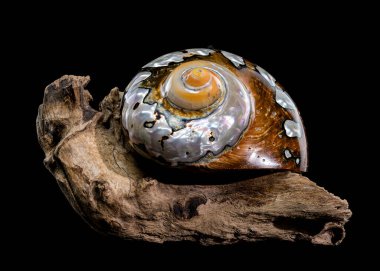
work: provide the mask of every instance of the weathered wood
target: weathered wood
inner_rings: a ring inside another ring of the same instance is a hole
[[[300,174],[285,172],[276,173],[254,178],[247,177],[241,181],[215,185],[211,184],[205,185],[194,184],[178,185],[181,181],[181,175],[171,174],[169,169],[157,167],[158,171],[145,165],[146,161],[141,159],[131,150],[122,143],[123,139],[120,123],[120,113],[121,93],[115,87],[101,104],[101,112],[97,112],[88,105],[92,95],[85,89],[90,77],[64,76],[48,86],[45,90],[44,103],[40,106],[37,121],[37,131],[40,144],[46,155],[45,165],[55,177],[60,187],[75,210],[96,230],[125,238],[158,242],[188,240],[197,241],[205,245],[234,243],[240,240],[253,241],[273,239],[293,241],[304,240],[316,244],[328,245],[339,244],[345,236],[344,225],[352,215],[347,202],[335,196]],[[166,179],[165,184],[157,179]]]

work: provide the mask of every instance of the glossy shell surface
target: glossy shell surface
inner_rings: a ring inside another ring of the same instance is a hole
[[[270,74],[260,67],[232,53],[208,49],[189,49],[164,55],[145,65],[127,86],[123,100],[122,113],[122,122],[129,144],[137,151],[146,157],[171,166],[189,166],[220,170],[237,169],[281,169],[297,171],[307,171],[307,151],[306,138],[301,118],[294,102]]]

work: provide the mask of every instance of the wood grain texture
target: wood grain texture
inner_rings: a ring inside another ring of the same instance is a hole
[[[238,241],[257,241],[274,239],[292,241],[302,240],[316,244],[327,245],[339,244],[345,236],[344,225],[351,216],[347,201],[338,198],[300,174],[285,172],[281,172],[231,183],[216,185],[177,185],[159,182],[154,171],[145,170],[144,161],[139,159],[134,152],[124,145],[120,124],[120,92],[115,87],[101,104],[101,112],[97,112],[88,105],[92,95],[85,89],[90,77],[64,76],[51,84],[46,89],[43,103],[39,108],[37,120],[37,131],[40,144],[46,155],[44,164],[54,176],[73,208],[96,230],[128,239],[136,239],[157,242],[189,240],[199,242],[205,245],[234,243]],[[180,184],[182,180],[172,180]]]

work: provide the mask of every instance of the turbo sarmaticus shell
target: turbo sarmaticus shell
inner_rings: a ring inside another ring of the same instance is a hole
[[[267,169],[290,170],[299,172],[307,170],[307,146],[303,124],[294,102],[270,74],[260,67],[234,54],[223,51],[207,49],[189,49],[164,55],[145,65],[127,87],[123,98],[122,115],[122,123],[129,144],[139,153],[146,157],[171,166],[188,166],[219,170],[240,169]]]

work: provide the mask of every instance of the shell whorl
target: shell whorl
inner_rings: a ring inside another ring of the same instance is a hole
[[[153,157],[159,157],[173,165],[180,163],[188,163],[197,161],[209,154],[218,155],[228,146],[234,146],[241,136],[248,125],[254,109],[253,104],[253,98],[242,82],[228,69],[210,61],[197,60],[187,62],[178,66],[153,90],[144,86],[143,82],[153,75],[149,72],[142,72],[135,77],[127,88],[124,99],[123,116],[123,125],[128,131],[130,141],[136,146],[143,144],[146,152]],[[208,72],[209,80],[197,89],[189,89],[188,73],[198,72],[197,70],[204,73]],[[150,104],[143,101],[155,92],[159,94]],[[178,116],[171,113],[172,106],[183,111],[183,116]],[[193,110],[198,112],[194,115]]]
[[[227,52],[208,49],[189,49],[184,51],[167,54],[156,59],[144,66],[141,72],[136,75],[127,87],[123,99],[122,122],[129,144],[142,155],[173,166],[178,165],[199,166],[211,169],[287,169],[297,171],[307,171],[307,145],[302,121],[294,102],[270,74],[260,67],[245,60],[239,56]]]

